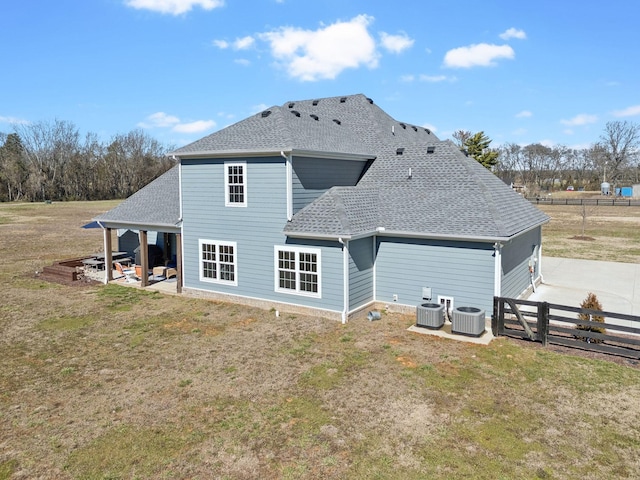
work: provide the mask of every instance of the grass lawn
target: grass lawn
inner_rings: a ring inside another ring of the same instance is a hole
[[[414,318],[390,313],[378,321],[356,320],[345,325],[320,318],[289,315],[225,303],[154,293],[116,285],[67,286],[43,281],[34,274],[55,260],[81,256],[102,248],[102,231],[79,228],[96,214],[112,207],[114,202],[0,204],[0,332],[0,478],[83,479],[454,479],[567,479],[640,478],[640,370],[636,362],[582,358],[503,338],[481,347],[407,332]],[[624,226],[639,220],[631,207],[615,214],[594,216],[591,247],[601,248],[594,218],[602,218],[610,238],[620,238],[621,261],[638,261],[636,233]],[[558,244],[579,233],[567,219],[556,223],[556,207],[546,207],[554,219],[545,229],[544,254],[575,252]]]

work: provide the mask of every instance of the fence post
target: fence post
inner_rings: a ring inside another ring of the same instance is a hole
[[[539,302],[537,309],[537,340],[541,342],[543,346],[547,346],[548,342],[549,324],[549,302]]]
[[[492,323],[492,333],[494,337],[503,336],[504,334],[504,304],[501,298],[494,296],[493,308]]]

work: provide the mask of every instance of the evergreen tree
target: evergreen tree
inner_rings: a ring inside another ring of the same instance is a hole
[[[468,155],[472,157],[490,171],[494,165],[496,165],[499,153],[498,151],[489,148],[491,141],[482,131],[467,137],[464,141],[464,146]]]

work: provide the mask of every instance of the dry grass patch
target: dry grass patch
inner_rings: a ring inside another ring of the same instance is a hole
[[[158,293],[116,285],[65,286],[41,281],[33,273],[41,263],[82,255],[101,247],[101,232],[81,230],[79,226],[109,204],[0,206],[0,218],[10,219],[0,226],[3,298],[0,308],[0,349],[4,354],[0,370],[0,478],[82,479],[87,478],[379,479],[520,478],[640,478],[640,435],[637,431],[639,370],[633,366],[569,356],[502,339],[482,347],[408,332],[413,315],[384,314],[380,321],[355,320],[345,325],[316,317],[281,315],[265,310]]]

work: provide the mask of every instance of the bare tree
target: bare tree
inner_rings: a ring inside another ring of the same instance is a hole
[[[600,141],[594,146],[593,151],[598,165],[604,172],[606,168],[606,180],[614,185],[620,182],[624,178],[627,171],[633,170],[633,167],[637,162],[640,146],[640,125],[626,121],[613,121],[607,123],[604,132],[600,137]]]
[[[452,135],[453,139],[460,150],[465,150],[465,143],[474,135],[470,131],[460,130],[456,130]]]

